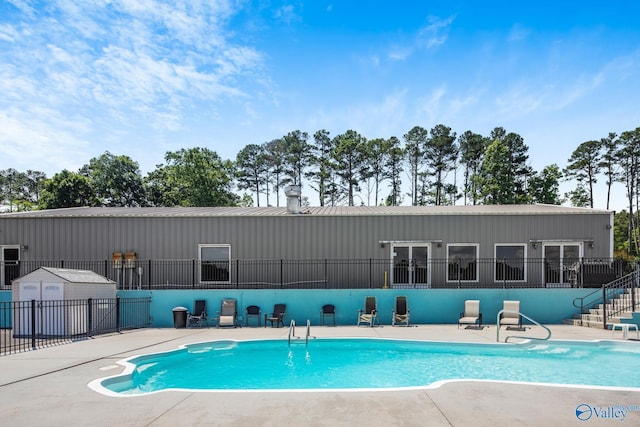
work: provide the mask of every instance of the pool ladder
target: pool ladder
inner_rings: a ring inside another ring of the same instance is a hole
[[[551,330],[547,327],[543,325],[524,314],[518,311],[508,310],[502,310],[498,311],[496,324],[497,334],[497,342],[500,342],[500,324],[501,314],[504,313],[517,314],[523,317],[531,322],[536,325],[541,327],[547,331],[547,337],[543,338],[528,337],[524,336],[510,335],[505,338],[505,344],[510,338],[529,339],[542,340],[546,340],[550,339],[551,335]]]
[[[301,338],[295,335],[295,329],[296,325],[294,319],[292,319],[290,323],[288,335],[288,342],[289,346],[291,344],[291,340],[292,338],[299,339]],[[310,319],[307,319],[306,331],[305,340],[305,344],[308,344],[309,337],[314,338],[315,338],[315,336],[311,336],[310,333],[310,328],[311,324]]]

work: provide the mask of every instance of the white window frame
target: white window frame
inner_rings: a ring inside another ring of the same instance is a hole
[[[198,259],[200,263],[200,266],[198,270],[199,278],[199,283],[214,284],[226,284],[231,283],[231,244],[198,244]],[[228,252],[228,260],[216,260],[212,262],[220,263],[225,262],[227,263],[228,277],[226,280],[203,280],[202,268],[203,268],[204,263],[208,261],[202,259],[202,250],[206,248],[226,248]]]
[[[525,243],[494,243],[494,269],[493,273],[494,283],[527,283],[527,269],[528,245]],[[498,247],[505,247],[503,246],[522,247],[523,249],[523,280],[499,280],[497,277],[497,260],[499,259],[497,255],[497,251]]]

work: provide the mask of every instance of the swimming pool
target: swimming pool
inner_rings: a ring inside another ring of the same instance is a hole
[[[638,343],[605,341],[534,341],[517,344],[503,344],[461,343],[360,338],[332,338],[288,343],[287,340],[219,341],[191,344],[172,351],[133,357],[119,362],[126,367],[122,374],[93,381],[88,386],[99,392],[113,396],[132,396],[168,390],[202,391],[327,390],[381,390],[434,387],[451,380],[484,380],[615,388],[640,388],[640,370],[635,368],[640,352]]]

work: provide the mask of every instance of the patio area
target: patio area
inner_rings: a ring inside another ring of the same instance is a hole
[[[364,392],[241,392],[164,392],[146,396],[117,398],[104,396],[86,386],[91,380],[119,373],[123,368],[115,362],[129,356],[172,349],[182,344],[221,339],[287,338],[288,328],[184,329],[163,328],[137,330],[6,356],[0,358],[0,422],[5,425],[26,425],[103,426],[112,425],[157,426],[207,425],[222,426],[298,426],[332,426],[371,425],[400,426],[593,425],[609,425],[622,421],[627,425],[640,425],[640,392],[467,381],[452,382],[435,389]],[[496,342],[496,330],[493,324],[480,330],[459,328],[455,325],[419,325],[406,328],[384,325],[379,327],[311,327],[311,335],[318,337],[372,337],[422,339],[439,341]],[[611,339],[611,331],[565,325],[551,325],[552,339],[586,340]],[[583,405],[605,411],[585,422],[577,418],[576,412]],[[546,332],[534,326],[523,334],[542,338]],[[614,367],[603,367],[603,375],[615,375]],[[616,410],[630,406],[636,409],[622,413]],[[503,327],[501,339],[509,333]],[[616,339],[622,337],[618,330]]]

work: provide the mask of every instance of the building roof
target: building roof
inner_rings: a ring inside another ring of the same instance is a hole
[[[531,204],[533,205],[488,205],[420,206],[340,206],[306,207],[301,208],[300,215],[323,216],[396,216],[419,215],[528,215],[589,214],[609,214],[613,211],[552,205]],[[103,217],[237,217],[248,216],[289,216],[296,215],[288,213],[286,207],[119,207],[114,208],[104,207],[79,207],[36,211],[9,213],[0,214],[0,219],[7,218],[64,218]]]
[[[92,283],[111,284],[116,283],[92,271],[86,270],[69,269],[48,267],[40,267],[39,270],[43,270],[56,276],[68,283]],[[22,277],[27,277],[30,273]]]

